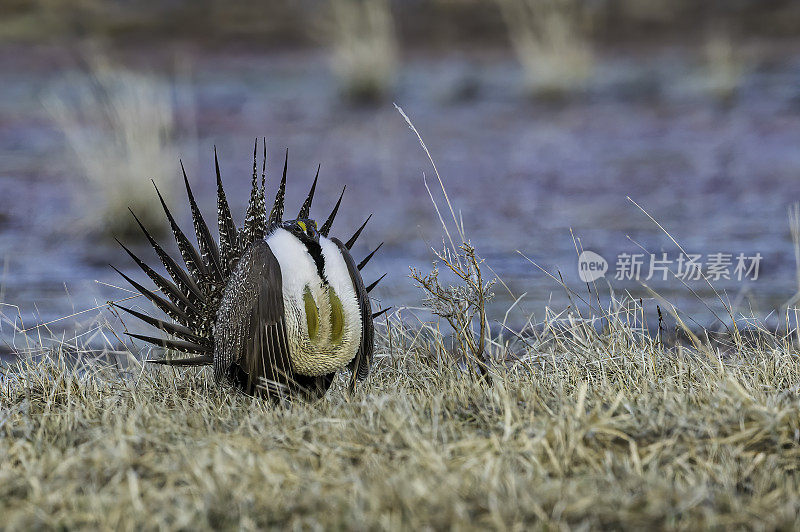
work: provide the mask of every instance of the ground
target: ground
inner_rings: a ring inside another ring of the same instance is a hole
[[[367,381],[349,398],[343,377],[321,402],[274,405],[215,386],[209,372],[142,368],[131,360],[122,371],[87,360],[77,367],[50,356],[5,369],[0,396],[0,523],[7,529],[56,528],[309,528],[406,529],[639,528],[694,529],[707,527],[789,529],[800,527],[800,360],[794,347],[766,333],[736,339],[726,347],[665,347],[639,330],[617,321],[599,332],[581,322],[531,338],[519,361],[495,366],[491,385],[462,370],[430,329],[416,330],[393,321],[381,326],[377,364]]]

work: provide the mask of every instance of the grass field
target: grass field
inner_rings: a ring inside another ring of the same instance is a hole
[[[602,331],[581,320],[552,322],[519,353],[525,357],[492,368],[492,385],[461,369],[434,327],[409,328],[396,319],[381,324],[377,364],[367,383],[348,398],[344,378],[318,403],[273,406],[215,386],[210,373],[107,365],[88,359],[68,365],[57,348],[41,358],[3,369],[0,418],[0,527],[9,529],[56,528],[216,528],[497,529],[599,527],[694,529],[701,527],[795,529],[800,525],[800,364],[795,345],[766,333],[722,347],[667,348],[635,326],[636,304],[620,309]],[[492,342],[494,357],[507,348]]]

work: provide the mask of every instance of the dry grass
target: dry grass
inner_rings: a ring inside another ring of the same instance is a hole
[[[396,79],[398,66],[398,56],[393,17],[389,0],[330,0],[331,18],[328,27],[332,52],[332,68],[338,80],[343,95],[352,101],[359,102],[381,100],[391,93]]]
[[[584,89],[593,70],[593,51],[588,36],[588,28],[590,24],[590,14],[586,0],[497,0],[507,26],[512,47],[523,69],[527,89],[533,96],[558,97]]]
[[[718,27],[708,33],[704,48],[704,58],[705,66],[704,73],[705,81],[704,85],[707,91],[714,97],[723,101],[729,100],[735,96],[744,79],[747,69],[747,65],[741,47],[736,45],[730,33]]]
[[[150,179],[155,179],[168,201],[179,176],[178,157],[173,145],[176,129],[171,87],[154,77],[116,67],[100,57],[93,57],[91,70],[85,78],[76,76],[69,79],[60,90],[54,91],[42,101],[73,152],[87,182],[88,195],[83,190],[77,199],[84,202],[81,212],[88,230],[113,235],[122,235],[139,238],[141,234],[131,216],[125,215],[129,206],[149,227],[164,227],[164,218]]]
[[[214,387],[210,372],[105,367],[88,359],[70,367],[57,347],[41,359],[5,369],[0,394],[0,522],[2,528],[218,528],[315,527],[369,529],[567,527],[728,527],[795,528],[800,525],[800,360],[793,345],[768,337],[730,352],[666,349],[636,326],[639,309],[633,304],[619,310],[603,333],[584,320],[549,320],[540,336],[516,342],[491,342],[493,357],[517,355],[518,361],[493,367],[493,386],[460,371],[435,327],[408,327],[396,316],[381,328],[377,369],[349,401],[343,380],[320,403],[274,406]]]

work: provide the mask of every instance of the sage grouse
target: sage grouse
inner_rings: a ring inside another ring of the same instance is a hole
[[[373,319],[380,313],[372,314],[369,293],[380,280],[365,287],[360,272],[381,245],[357,264],[349,252],[369,219],[345,242],[328,236],[344,195],[344,190],[321,228],[309,216],[319,171],[295,220],[283,220],[288,152],[284,163],[283,174],[271,209],[266,211],[265,192],[266,145],[259,186],[254,152],[252,187],[243,227],[236,228],[224,191],[215,149],[219,243],[214,240],[193,196],[185,170],[183,175],[198,246],[194,246],[176,223],[156,186],[157,192],[185,266],[184,270],[156,241],[131,210],[134,217],[172,280],[163,277],[120,243],[133,260],[158,288],[151,291],[118,270],[121,276],[172,320],[163,320],[129,308],[117,307],[168,334],[169,339],[128,333],[132,337],[167,349],[195,356],[150,361],[173,366],[212,366],[216,382],[227,380],[246,393],[274,398],[320,397],[328,390],[337,371],[347,367],[352,371],[350,389],[367,376],[373,356]]]

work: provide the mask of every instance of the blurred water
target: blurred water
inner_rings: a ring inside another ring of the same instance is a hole
[[[530,102],[520,93],[520,77],[512,57],[489,53],[463,58],[411,57],[395,97],[423,135],[474,245],[512,292],[498,285],[490,314],[499,320],[518,294],[528,293],[510,319],[519,325],[530,312],[541,318],[546,305],[562,308],[570,302],[557,283],[515,251],[520,251],[585,295],[586,289],[577,274],[576,241],[614,263],[619,253],[666,252],[677,258],[677,246],[626,197],[639,203],[691,253],[760,253],[763,257],[758,281],[722,280],[714,285],[749,312],[765,317],[795,294],[797,286],[794,252],[787,222],[787,208],[800,197],[800,56],[784,49],[765,66],[750,73],[730,107],[720,104],[696,89],[698,77],[676,49],[638,59],[633,53],[608,55],[588,95],[565,103]],[[184,51],[191,75],[180,83],[193,94],[197,137],[179,145],[199,202],[214,219],[213,145],[217,146],[230,203],[240,220],[247,199],[253,137],[267,135],[272,155],[269,164],[274,185],[284,147],[290,147],[288,212],[300,205],[318,163],[322,164],[315,214],[324,218],[345,182],[349,187],[334,232],[348,236],[370,211],[376,214],[357,247],[359,257],[381,241],[387,242],[366,271],[366,282],[389,271],[376,295],[384,305],[419,306],[421,295],[408,277],[409,266],[428,268],[431,246],[440,246],[442,233],[421,176],[434,176],[424,153],[391,102],[372,108],[355,108],[339,101],[323,56],[309,52],[275,53]],[[115,245],[82,235],[79,197],[87,193],[75,161],[39,104],[40,95],[60,80],[60,55],[52,50],[0,51],[0,66],[5,74],[0,89],[0,257],[3,303],[17,305],[26,326],[42,323],[129,295],[104,283],[123,285],[107,262],[132,270],[130,262]],[[723,307],[703,281],[688,283],[700,298],[676,280],[647,283],[703,325],[711,324]],[[152,50],[132,50],[126,59],[167,72],[169,62]],[[610,280],[615,293],[647,298],[649,292],[637,282]],[[73,318],[52,324],[55,331],[75,327]],[[179,216],[188,230],[188,209],[184,207]],[[4,305],[2,313],[13,317],[18,310]],[[12,332],[6,323],[0,334],[7,340]],[[610,290],[601,282],[601,295]]]

